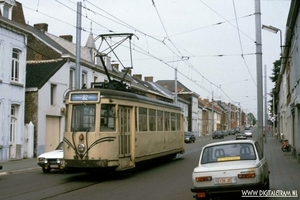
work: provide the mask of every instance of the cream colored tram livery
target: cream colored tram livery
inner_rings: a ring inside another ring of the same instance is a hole
[[[184,152],[184,141],[183,120],[181,108],[173,104],[128,92],[106,89],[94,88],[92,89],[86,89],[70,91],[65,99],[66,109],[65,120],[66,118],[64,140],[64,159],[62,164],[64,168],[78,168],[86,171],[93,170],[100,171],[103,169],[110,169],[114,171],[119,171],[132,169],[140,162],[153,159],[160,157],[173,158],[177,155]]]

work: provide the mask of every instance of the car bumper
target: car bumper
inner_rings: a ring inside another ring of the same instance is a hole
[[[252,184],[234,185],[223,186],[225,185],[219,186],[207,187],[203,188],[199,188],[195,187],[191,188],[191,192],[196,193],[205,193],[206,195],[224,193],[237,193],[242,191],[243,190],[255,190],[262,189],[265,185],[265,183],[256,183]]]
[[[47,166],[47,168],[54,169],[61,169],[61,167],[60,163],[37,163],[38,165],[44,168]]]
[[[239,139],[247,139],[247,137],[245,136],[239,136],[241,137],[236,137],[237,141]]]
[[[216,136],[211,138],[213,138],[213,139],[217,138],[220,139],[224,137],[225,136]]]

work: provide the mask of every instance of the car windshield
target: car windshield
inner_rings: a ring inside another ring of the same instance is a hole
[[[191,136],[192,134],[188,132],[185,132],[185,136]]]
[[[59,142],[61,143],[57,146],[56,150],[63,150],[63,142]]]
[[[218,162],[234,161],[241,160],[255,160],[256,158],[256,153],[255,153],[253,145],[249,143],[234,143],[232,144],[227,144],[212,146],[206,147],[203,151],[201,160],[201,164],[213,163]]]

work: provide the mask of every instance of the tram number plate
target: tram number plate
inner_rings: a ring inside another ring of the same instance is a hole
[[[224,178],[219,178],[218,181],[219,184],[226,184],[233,183],[233,182],[231,177],[228,177]]]

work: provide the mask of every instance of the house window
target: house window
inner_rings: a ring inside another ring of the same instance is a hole
[[[14,142],[16,140],[17,128],[17,118],[18,106],[16,105],[12,105],[11,108],[11,117],[10,132],[10,139],[9,137],[10,142]]]
[[[94,82],[98,82],[98,77],[96,76],[94,76]]]
[[[75,88],[74,86],[75,84],[74,82],[75,78],[75,72],[72,68],[70,71],[70,73],[69,77],[70,75],[69,80],[69,89],[71,90]]]
[[[53,105],[55,104],[56,90],[57,86],[53,84],[51,84],[50,93],[50,104]]]
[[[9,11],[10,9],[8,5],[4,5],[3,8],[3,17],[8,18],[9,18]]]
[[[17,81],[18,83],[20,76],[20,69],[19,65],[21,64],[19,64],[20,58],[20,51],[16,49],[13,49],[12,56],[12,67],[11,72],[12,70],[11,76],[11,80],[13,81]]]
[[[87,73],[86,72],[82,72],[82,81],[81,79],[82,83],[81,87],[83,87],[81,88],[86,87],[87,83]]]

